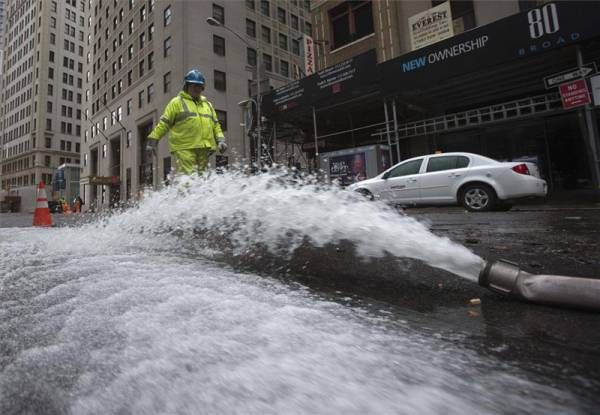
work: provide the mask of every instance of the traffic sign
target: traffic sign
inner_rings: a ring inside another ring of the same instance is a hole
[[[595,62],[590,62],[592,63],[585,64],[580,68],[576,68],[570,69],[566,71],[551,75],[544,78],[545,88],[548,89],[556,87],[561,84],[575,79],[584,78],[589,75],[597,72],[597,68]]]
[[[583,79],[579,79],[575,81],[562,84],[559,87],[561,97],[564,109],[567,110],[591,103],[590,97],[586,81]]]

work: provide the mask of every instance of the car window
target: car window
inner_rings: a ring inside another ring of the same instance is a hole
[[[469,163],[469,159],[464,156],[440,156],[438,157],[434,157],[429,159],[426,171],[429,172],[433,172],[454,169],[467,167]]]
[[[424,159],[418,159],[416,160],[410,161],[397,166],[390,171],[387,177],[389,178],[394,177],[399,177],[408,175],[417,174],[418,173],[423,160]]]

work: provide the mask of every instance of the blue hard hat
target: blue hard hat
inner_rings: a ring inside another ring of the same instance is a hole
[[[191,69],[185,76],[184,80],[187,85],[187,83],[203,85],[205,84],[205,80],[204,76],[200,70],[196,69]]]

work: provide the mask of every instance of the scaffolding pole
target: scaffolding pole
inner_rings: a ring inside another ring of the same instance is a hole
[[[385,122],[386,129],[386,133],[388,144],[388,149],[390,160],[391,163],[393,159],[391,140],[389,125],[389,118],[387,102],[384,98],[383,102],[384,106]]]
[[[317,168],[318,158],[319,154],[318,145],[318,136],[317,125],[316,110],[314,106],[312,107],[313,117],[314,138],[315,150],[315,171]]]
[[[595,118],[590,105],[587,105],[579,111],[583,114],[587,131],[588,147],[591,153],[591,159],[592,181],[596,190],[600,189],[600,156],[598,153],[598,139]],[[578,67],[581,69],[584,65],[583,60],[583,55],[581,51],[581,46],[576,46],[576,55]]]
[[[395,97],[392,101],[393,120],[394,124],[394,129],[396,145],[397,158],[397,162],[401,162],[401,157],[399,139],[398,131],[397,112],[396,104],[396,100]],[[392,160],[390,160],[390,163],[392,163]]]

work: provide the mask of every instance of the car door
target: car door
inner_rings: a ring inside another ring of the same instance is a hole
[[[385,179],[385,193],[384,197],[397,203],[417,203],[419,200],[419,172],[424,158],[414,159],[399,164],[384,175]]]
[[[428,157],[426,168],[419,178],[421,200],[426,203],[441,203],[453,201],[455,197],[454,190],[454,184],[462,178],[466,172],[466,169],[470,162],[469,158],[463,155],[437,155]]]

